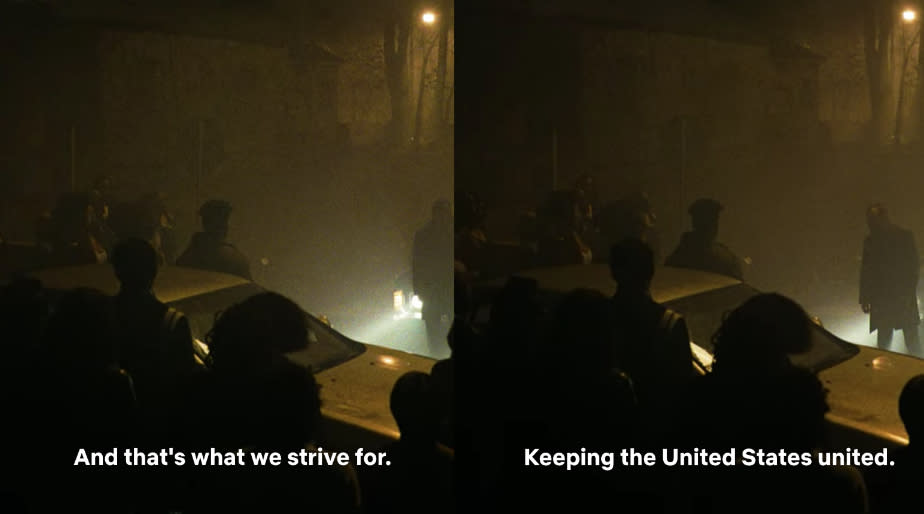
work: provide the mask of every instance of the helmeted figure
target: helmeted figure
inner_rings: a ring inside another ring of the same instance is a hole
[[[717,201],[712,199],[704,198],[696,201],[689,208],[692,224],[692,231],[684,233],[678,246],[665,262],[667,266],[695,269],[724,275],[743,280],[742,260],[727,247],[716,240],[718,232],[719,215],[724,207]]]
[[[445,200],[438,200],[433,204],[431,220],[415,234],[413,247],[412,266],[414,292],[422,302],[422,317],[426,325],[428,344],[431,351],[442,350],[446,345],[446,338],[452,318],[453,248],[453,231],[451,209],[449,202]]]
[[[252,280],[248,259],[234,246],[226,241],[230,216],[232,208],[229,202],[222,200],[208,200],[200,209],[199,213],[202,220],[203,231],[194,234],[189,245],[182,255],[177,259],[176,266],[202,269],[227,273]]]
[[[890,221],[886,208],[881,205],[874,205],[867,210],[867,220],[870,232],[864,241],[860,278],[860,294],[859,301],[864,312],[870,314],[870,332],[877,331],[879,348],[889,349],[893,331],[900,328],[903,332],[906,345],[910,351],[917,353],[918,339],[917,328],[920,322],[916,293],[919,276],[919,258],[913,234],[909,231],[895,225]]]

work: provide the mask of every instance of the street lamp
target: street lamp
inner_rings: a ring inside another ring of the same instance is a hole
[[[427,46],[422,63],[420,77],[418,87],[418,93],[416,105],[414,132],[413,139],[415,148],[420,149],[420,143],[424,93],[427,65],[432,51],[438,40],[438,34],[435,34]],[[428,27],[434,26],[436,22],[436,14],[431,11],[425,11],[421,16],[421,21]]]
[[[906,26],[916,22],[916,12],[909,8],[902,11],[902,30],[901,32],[903,49],[903,56],[899,82],[895,124],[894,141],[896,147],[901,144],[902,118],[904,99],[904,85],[906,77],[906,73],[912,50],[919,39],[921,30],[920,25],[909,42],[906,32]]]

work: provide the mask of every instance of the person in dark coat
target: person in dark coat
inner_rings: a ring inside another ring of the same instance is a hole
[[[230,216],[232,208],[229,202],[222,200],[208,200],[200,209],[203,231],[195,234],[186,250],[176,261],[177,266],[202,269],[227,273],[252,280],[249,261],[236,247],[226,241]]]
[[[452,316],[453,246],[453,231],[451,209],[449,202],[445,200],[439,200],[432,206],[432,217],[428,224],[415,234],[413,246],[412,267],[414,293],[423,301],[422,317],[426,325],[428,344],[431,351],[445,353],[446,340]]]
[[[193,342],[188,320],[156,297],[153,291],[153,285],[158,272],[158,258],[155,248],[145,240],[136,238],[122,240],[115,248],[111,261],[116,276],[120,284],[119,292],[112,300],[118,339],[119,362],[134,378],[140,408],[150,421],[162,422],[169,412],[172,402],[182,390],[182,386],[196,370]]]
[[[692,231],[683,234],[681,241],[675,250],[665,261],[665,265],[669,266],[701,270],[728,276],[741,280],[743,279],[742,260],[727,247],[716,240],[718,232],[719,216],[724,207],[717,201],[712,199],[704,198],[695,201],[689,208],[692,224]]]
[[[902,329],[907,349],[916,354],[920,354],[918,328],[920,321],[916,293],[919,276],[919,257],[913,234],[909,231],[895,225],[890,221],[886,208],[878,204],[867,209],[867,220],[870,232],[864,241],[860,280],[860,293],[859,302],[864,313],[870,314],[870,333],[877,331],[878,346],[883,349],[890,349],[893,330]]]
[[[660,261],[660,243],[656,226],[656,216],[647,193],[635,192],[622,196],[617,200],[609,203],[603,207],[598,217],[598,221],[600,229],[600,249],[594,253],[598,262],[606,262],[609,257],[609,251],[613,246],[628,238],[638,239],[646,243],[654,253],[656,261]]]

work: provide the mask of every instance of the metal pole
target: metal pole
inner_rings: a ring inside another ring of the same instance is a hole
[[[76,191],[76,130],[75,125],[71,125],[70,130],[70,183],[71,193]]]
[[[558,142],[557,129],[553,129],[552,140],[552,191],[557,190],[558,184]]]

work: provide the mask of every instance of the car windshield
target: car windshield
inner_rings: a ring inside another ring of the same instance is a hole
[[[760,294],[757,290],[745,284],[736,285],[682,298],[667,303],[668,307],[684,315],[692,341],[712,353],[714,349],[712,338],[727,314],[753,296]],[[812,337],[812,345],[809,351],[803,354],[789,356],[792,362],[817,372],[827,369],[852,357],[859,352],[858,347],[837,337],[819,326],[813,324]]]
[[[311,315],[306,313],[309,331],[309,344],[306,349],[288,354],[290,360],[311,369],[316,373],[330,368],[356,357],[365,351],[365,346],[338,333]],[[265,290],[254,284],[244,284],[238,286],[222,289],[170,303],[173,307],[184,313],[189,320],[193,335],[200,343],[204,343],[206,335],[212,327],[217,315],[232,305]]]

